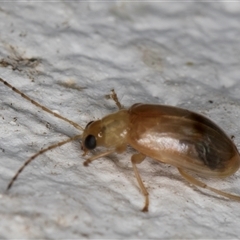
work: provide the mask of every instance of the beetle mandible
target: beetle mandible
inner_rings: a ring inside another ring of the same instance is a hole
[[[60,115],[53,112],[49,109],[33,100],[1,78],[0,81],[27,100],[43,110],[69,123],[78,129],[83,131],[83,133],[43,149],[28,159],[17,172],[8,185],[7,189],[10,189],[12,185],[24,168],[39,155],[47,151],[77,139],[82,139],[81,147],[84,152],[84,156],[90,151],[99,146],[106,147],[106,151],[88,158],[84,162],[84,166],[88,166],[92,161],[108,155],[115,152],[120,153],[124,152],[128,144],[137,151],[131,158],[134,173],[140,188],[145,198],[145,203],[142,211],[148,211],[149,203],[149,193],[144,185],[137,167],[147,156],[159,162],[169,164],[177,168],[180,174],[190,183],[199,187],[204,188],[223,196],[240,202],[240,196],[227,193],[209,186],[193,177],[188,172],[196,173],[201,176],[224,178],[233,174],[239,169],[240,163],[240,156],[236,147],[229,137],[225,134],[223,130],[210,120],[202,115],[183,109],[171,106],[146,104],[135,104],[128,109],[124,109],[120,103],[114,90],[110,96],[115,102],[119,109],[117,112],[108,115],[99,120],[89,122],[84,129],[76,123]]]

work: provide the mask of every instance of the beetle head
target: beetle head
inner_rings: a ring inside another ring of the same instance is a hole
[[[97,146],[101,146],[103,141],[103,134],[102,132],[103,130],[101,126],[101,120],[96,120],[98,121],[92,121],[87,124],[84,130],[82,140],[82,150],[86,153],[87,151],[95,149]]]

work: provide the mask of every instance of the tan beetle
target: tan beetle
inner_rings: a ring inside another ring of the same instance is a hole
[[[97,159],[115,152],[120,153],[124,152],[128,144],[138,152],[132,155],[131,160],[134,172],[140,188],[145,198],[145,203],[142,211],[148,211],[149,203],[148,192],[143,183],[136,165],[142,162],[146,156],[152,158],[161,163],[166,163],[176,167],[182,176],[189,182],[199,187],[207,189],[225,197],[235,200],[240,201],[240,196],[230,194],[211,187],[191,176],[188,172],[192,172],[202,176],[223,178],[231,175],[239,169],[240,163],[240,156],[236,147],[228,136],[213,122],[202,115],[183,109],[171,106],[144,104],[135,104],[128,109],[124,109],[118,100],[116,93],[112,90],[110,97],[114,100],[120,110],[104,117],[100,120],[89,122],[85,129],[73,122],[52,111],[31,99],[20,91],[12,86],[0,77],[0,81],[17,93],[38,107],[69,123],[78,129],[83,131],[83,133],[43,149],[27,160],[17,172],[8,185],[7,189],[10,189],[12,185],[24,168],[34,159],[41,154],[47,151],[77,139],[82,139],[82,149],[85,155],[100,145],[108,149],[104,152],[93,156],[84,161],[85,166]]]

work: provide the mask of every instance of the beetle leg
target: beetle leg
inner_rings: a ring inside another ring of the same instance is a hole
[[[124,109],[123,105],[119,102],[117,95],[114,90],[113,88],[111,91],[112,93],[108,95],[106,95],[106,98],[109,99],[115,100],[114,101],[119,109],[119,110]]]
[[[123,144],[119,146],[115,149],[115,152],[119,154],[124,152],[125,150],[126,152],[127,145],[125,144]]]
[[[145,197],[145,204],[142,210],[143,212],[147,212],[148,210],[149,202],[149,198],[148,196],[149,194],[144,185],[141,178],[138,170],[136,164],[140,164],[145,158],[146,156],[140,153],[139,153],[132,155],[131,160],[134,172],[140,188],[142,192]]]
[[[95,160],[104,156],[106,156],[116,151],[114,150],[108,150],[110,151],[103,152],[99,154],[93,156],[85,160],[83,163],[84,166],[88,166],[89,164],[90,163]]]
[[[179,173],[189,182],[192,184],[202,188],[205,188],[215,193],[228,198],[231,199],[238,201],[240,201],[240,196],[236,195],[235,195],[221,191],[217,189],[211,187],[200,181],[189,175],[182,169],[178,168]]]

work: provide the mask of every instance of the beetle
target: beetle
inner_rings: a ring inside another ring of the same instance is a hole
[[[7,189],[10,189],[12,185],[24,168],[39,155],[49,150],[60,146],[74,140],[81,139],[81,147],[84,157],[90,151],[100,146],[105,147],[106,151],[86,159],[83,164],[87,166],[95,160],[115,152],[120,154],[124,152],[129,144],[136,152],[131,158],[134,173],[141,191],[145,198],[145,202],[142,211],[144,212],[148,211],[149,203],[149,193],[144,185],[137,167],[147,156],[161,163],[166,163],[176,167],[181,175],[190,183],[199,187],[207,189],[222,196],[238,201],[240,201],[240,196],[227,193],[209,186],[193,177],[189,172],[195,173],[201,176],[223,178],[233,174],[240,168],[240,155],[235,145],[222,129],[209,119],[197,113],[192,112],[188,110],[166,105],[140,104],[135,104],[126,110],[120,103],[114,90],[108,97],[112,98],[120,110],[116,112],[108,115],[99,120],[89,122],[84,129],[76,123],[60,115],[53,112],[49,109],[33,100],[1,78],[0,81],[27,100],[43,110],[69,123],[83,132],[83,133],[43,149],[29,158],[17,172],[9,183]]]

